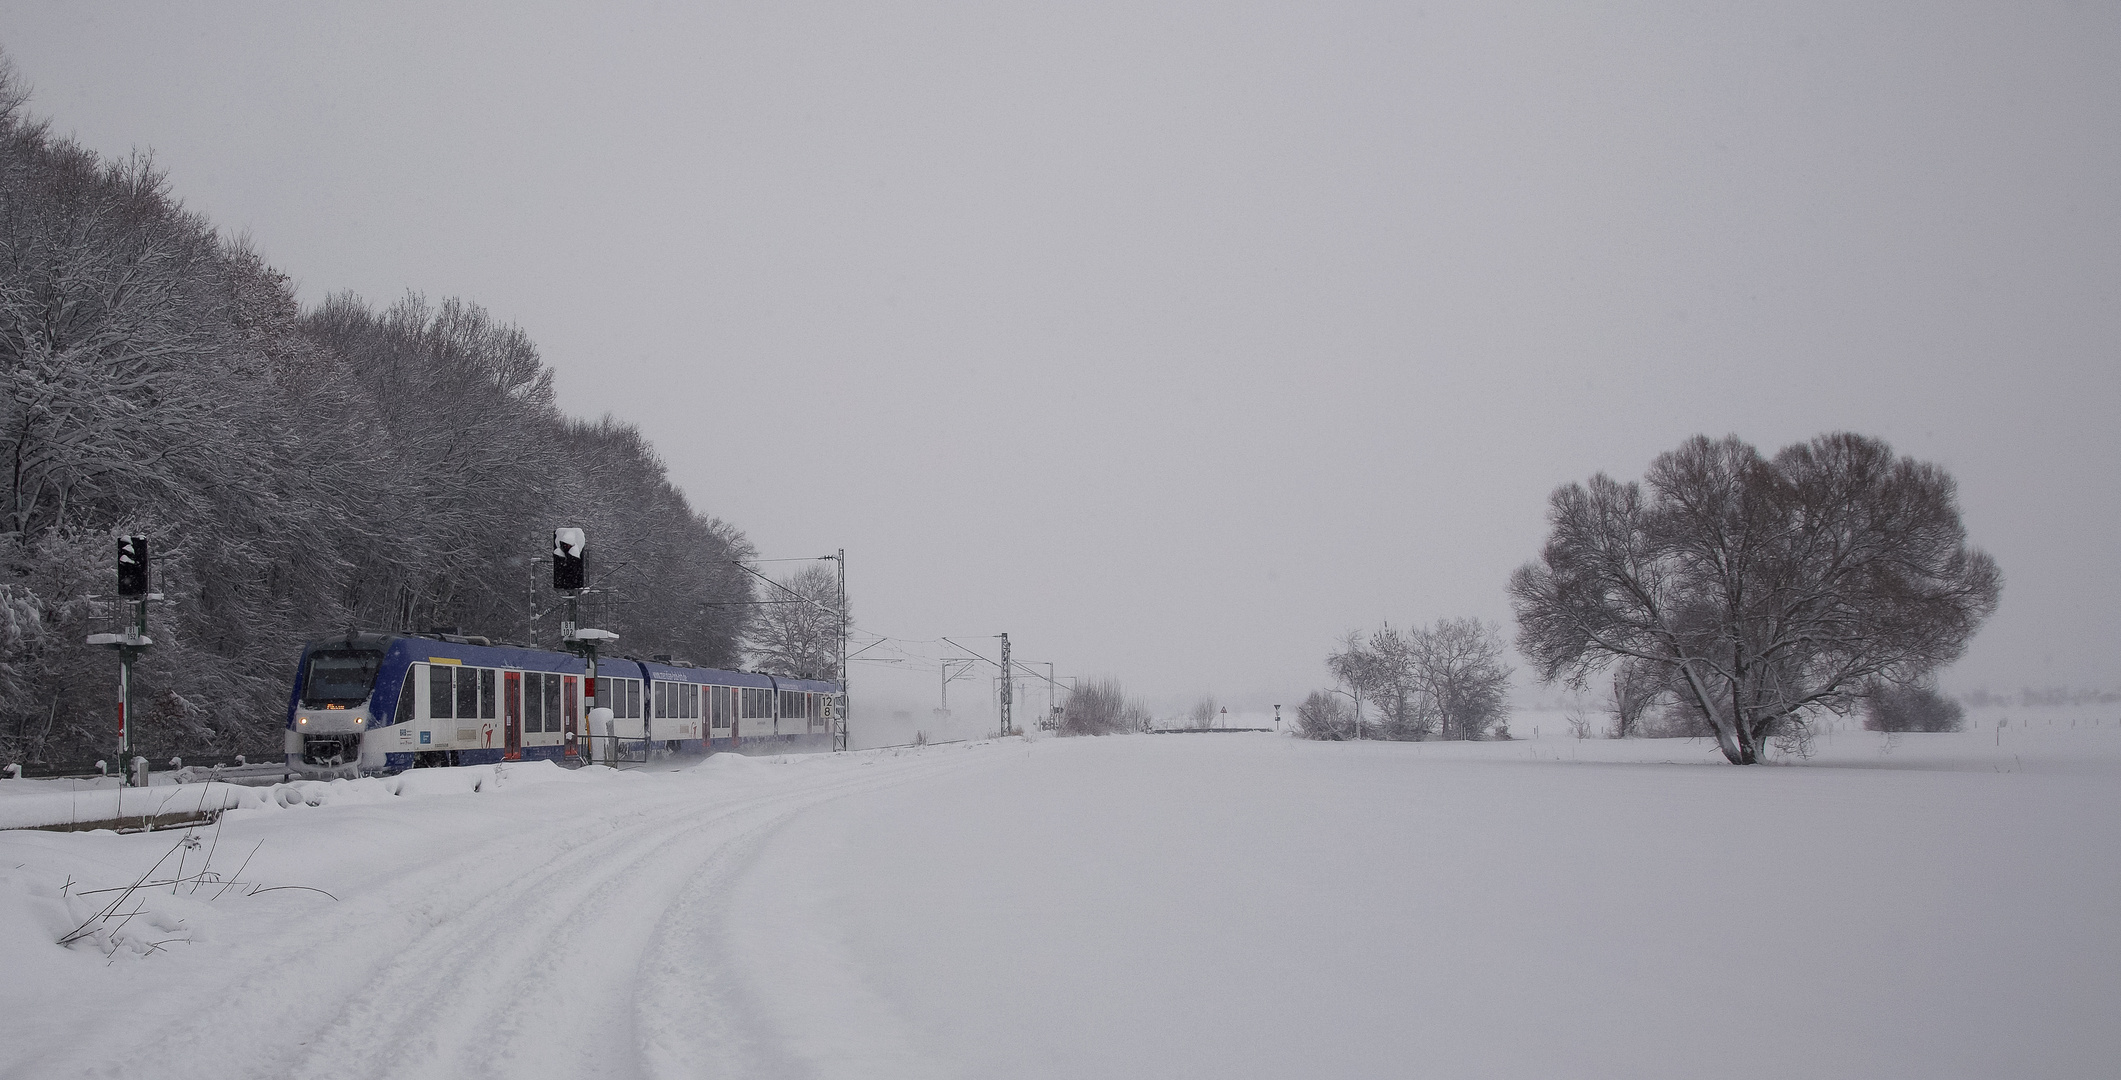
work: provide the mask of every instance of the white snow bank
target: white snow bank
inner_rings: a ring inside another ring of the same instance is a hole
[[[51,785],[34,780],[0,781],[0,787],[16,788],[0,801],[0,829],[31,828],[192,813],[204,813],[253,803],[264,790],[220,783],[133,788],[119,788],[114,781],[97,788]]]
[[[0,781],[0,787],[12,787],[0,801],[0,829],[36,828],[117,821],[138,823],[141,819],[165,815],[371,804],[407,797],[426,797],[524,789],[546,784],[593,782],[623,774],[598,765],[570,771],[547,760],[499,764],[414,770],[384,778],[301,780],[263,787],[249,787],[216,782],[121,789],[112,782],[98,788],[33,780]]]
[[[765,759],[734,753],[723,753],[710,756],[691,770],[696,773],[756,774],[769,768],[769,762]]]

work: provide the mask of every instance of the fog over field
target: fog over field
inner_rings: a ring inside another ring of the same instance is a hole
[[[180,197],[296,278],[305,304],[346,289],[382,305],[406,292],[464,297],[523,327],[555,370],[561,407],[640,423],[695,506],[742,527],[766,557],[846,553],[860,645],[890,637],[853,670],[857,707],[910,731],[939,705],[944,636],[991,651],[995,632],[1060,676],[1114,675],[1168,713],[1205,690],[1254,713],[1327,682],[1321,660],[1342,631],[1468,615],[1507,623],[1504,578],[1539,549],[1547,493],[1602,470],[1629,479],[1689,435],[1735,433],[1768,452],[1832,429],[1865,432],[1955,475],[1970,537],[2003,567],[2003,606],[1943,679],[1952,691],[2116,687],[2121,579],[2115,568],[2121,319],[2121,10],[2102,4],[1778,5],[1771,10],[1563,5],[1121,4],[976,9],[944,4],[613,7],[53,4],[0,2],[0,40],[56,129],[107,155],[151,149]],[[991,698],[991,671],[952,688],[958,710]]]

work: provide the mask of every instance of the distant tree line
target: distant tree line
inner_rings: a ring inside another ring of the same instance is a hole
[[[732,562],[752,552],[737,528],[693,510],[636,428],[609,418],[584,422],[555,407],[551,373],[526,335],[468,302],[407,297],[380,311],[346,294],[301,311],[286,277],[178,203],[149,158],[103,159],[28,116],[24,89],[0,56],[0,761],[87,760],[113,745],[114,657],[83,639],[108,625],[117,535],[150,536],[161,601],[150,614],[154,646],[141,663],[138,737],[148,754],[275,752],[298,642],[337,630],[452,628],[502,639],[554,643],[558,623],[546,563],[554,525],[587,529],[596,625],[617,631],[626,650],[731,666],[741,661],[754,589]]]
[[[1503,661],[1505,646],[1498,628],[1472,618],[1441,619],[1432,626],[1399,630],[1387,625],[1367,636],[1351,631],[1326,664],[1345,691],[1315,690],[1297,709],[1296,732],[1303,737],[1326,740],[1362,738],[1395,740],[1507,738],[1509,668]]]
[[[1961,696],[1965,704],[1977,707],[1998,706],[2021,706],[2026,707],[2121,703],[2121,692],[2110,689],[2094,689],[2063,687],[2032,688],[2024,687],[2014,694],[1992,692],[1985,688],[1976,689]]]

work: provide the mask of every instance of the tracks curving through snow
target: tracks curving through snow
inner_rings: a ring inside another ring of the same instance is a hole
[[[773,1032],[746,982],[758,973],[731,971],[723,904],[758,844],[776,828],[819,804],[972,767],[1000,757],[955,748],[910,754],[855,753],[776,766],[752,761],[495,793],[480,825],[394,858],[388,846],[360,853],[366,882],[311,918],[293,920],[228,964],[201,967],[193,1001],[218,1010],[211,1024],[179,1013],[130,1031],[131,1051],[111,1055],[109,1042],[86,1048],[103,1067],[85,1070],[64,1052],[39,1062],[40,1074],[142,1075],[366,1078],[772,1076],[812,1071],[784,1050],[789,1032]],[[402,807],[362,808],[382,820],[395,813],[433,819],[446,829],[456,819],[410,801]],[[397,822],[398,836],[433,831],[434,825]]]

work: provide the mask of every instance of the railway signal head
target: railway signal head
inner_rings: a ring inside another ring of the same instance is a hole
[[[125,536],[118,538],[118,595],[125,597],[141,597],[147,595],[149,588],[148,559],[148,542],[145,536]]]
[[[584,530],[577,528],[555,528],[553,536],[553,587],[557,590],[575,590],[584,588],[586,536]]]

